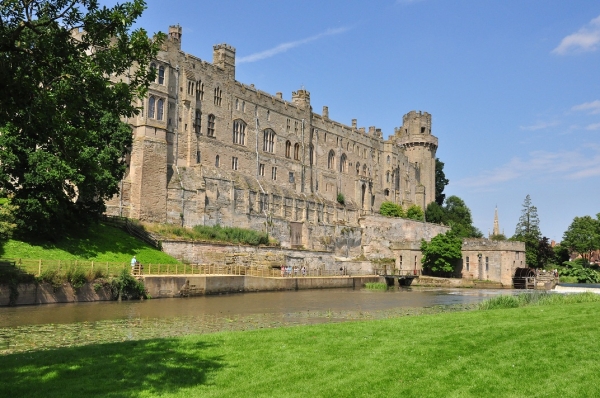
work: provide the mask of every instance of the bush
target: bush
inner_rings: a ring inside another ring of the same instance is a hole
[[[65,276],[60,273],[58,269],[54,268],[45,268],[37,279],[40,282],[44,282],[48,283],[52,286],[54,290],[60,288],[65,281]]]
[[[401,206],[397,204],[390,201],[385,201],[381,204],[379,212],[382,215],[390,217],[404,217],[404,212]]]
[[[342,205],[346,204],[345,203],[345,198],[343,194],[342,193],[338,193],[337,198],[337,202],[341,204]]]
[[[425,219],[424,213],[420,206],[413,204],[407,209],[406,216],[407,218],[420,221],[424,221]]]
[[[577,283],[600,283],[600,273],[593,269],[586,267],[585,261],[582,259],[578,259],[568,262],[563,263],[565,266],[558,268],[559,275],[562,280],[562,277],[570,277],[576,279]]]
[[[122,299],[137,299],[148,298],[143,282],[136,279],[131,275],[129,269],[123,269],[119,275],[110,281],[110,286],[113,300]]]
[[[66,281],[70,283],[74,289],[78,289],[82,287],[87,281],[87,277],[86,273],[82,268],[72,265],[68,267],[65,273],[65,277]]]

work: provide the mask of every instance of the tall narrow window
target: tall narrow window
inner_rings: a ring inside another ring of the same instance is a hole
[[[294,159],[296,160],[300,160],[300,147],[299,143],[296,143],[294,146]]]
[[[289,132],[290,130],[290,124],[291,122],[289,118],[287,120],[286,127],[286,131]]]
[[[154,118],[155,116],[155,104],[156,100],[155,97],[151,96],[149,99],[148,112],[148,118]]]
[[[342,154],[340,161],[340,172],[345,173],[347,172],[347,158],[345,154]]]
[[[239,99],[236,99],[235,102],[235,109],[238,110],[239,110]]]
[[[388,170],[386,173],[386,182],[389,183],[390,181],[390,173]]]
[[[201,162],[201,153],[202,152],[198,151],[197,152],[196,156],[197,154],[196,160],[198,164]]]
[[[363,165],[363,170],[362,168],[363,172],[363,176],[366,176],[367,174],[367,165],[365,165],[367,164]]]
[[[271,111],[267,110],[267,115],[266,113],[267,121],[270,121],[270,112]]]
[[[489,257],[486,257],[485,260],[486,267],[486,271],[489,271]]]
[[[272,180],[277,180],[277,167],[272,167]]]
[[[164,101],[162,98],[157,101],[157,120],[163,120]]]
[[[384,196],[388,197],[390,194],[390,193],[389,189],[385,189],[384,192]]]
[[[201,134],[201,111],[198,109],[195,110],[194,130],[197,135]]]
[[[207,136],[210,137],[215,137],[215,116],[212,114],[211,113],[208,117],[207,130]]]
[[[245,112],[245,101],[242,101],[242,105],[241,110],[243,112]]]
[[[285,152],[285,156],[286,158],[290,158],[291,156],[291,143],[288,139],[288,141],[286,141]]]
[[[310,144],[309,147],[309,161],[311,166],[314,165],[315,165],[315,153],[313,144]]]
[[[199,79],[196,83],[196,100],[198,100],[200,101],[204,99],[204,85],[202,81],[200,80]]]
[[[263,164],[259,164],[259,168],[258,173],[259,171],[259,176],[264,176],[265,170],[265,165]]]
[[[165,75],[165,70],[164,66],[160,66],[158,70],[158,84],[164,85]]]
[[[232,157],[232,169],[234,170],[238,170],[238,158],[236,157]]]
[[[215,167],[217,167],[217,169],[220,165],[220,156],[218,155],[216,155],[215,160]]]
[[[246,125],[244,121],[237,119],[239,120],[234,121],[233,126],[233,142],[234,144],[245,145],[245,135]]]
[[[360,164],[358,161],[356,164],[356,175],[359,175],[360,173]]]
[[[214,90],[214,105],[219,106],[221,106],[222,98],[222,90],[218,87],[217,86]]]
[[[334,169],[335,167],[335,153],[332,149],[329,153],[328,158],[328,168],[330,169]]]
[[[297,136],[298,133],[298,121],[295,121],[294,124],[294,131]]]
[[[469,271],[470,265],[469,261],[469,257],[467,255],[466,260],[466,270]]]
[[[271,129],[265,129],[263,135],[263,151],[267,152],[274,153],[275,149],[275,132]]]

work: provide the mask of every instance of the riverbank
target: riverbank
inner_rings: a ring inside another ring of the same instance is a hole
[[[396,317],[389,319],[245,331],[224,332],[175,338],[166,338],[61,348],[0,356],[4,382],[0,384],[0,396],[23,397],[34,396],[43,390],[45,397],[106,396],[172,397],[251,396],[490,396],[498,397],[531,396],[562,396],[566,397],[597,396],[600,392],[596,379],[600,364],[597,350],[589,349],[589,342],[596,339],[600,322],[597,302],[496,310],[441,313],[431,315]],[[49,330],[45,333],[59,342],[63,337]],[[112,335],[109,328],[98,335]],[[81,329],[81,338],[86,339],[86,329]],[[126,341],[133,336],[121,335]]]

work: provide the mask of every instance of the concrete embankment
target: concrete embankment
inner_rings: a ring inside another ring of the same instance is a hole
[[[146,288],[151,297],[156,298],[182,297],[226,293],[295,290],[334,288],[362,288],[366,282],[375,282],[379,281],[379,276],[282,278],[268,278],[249,276],[219,275],[176,275],[172,276],[143,276]],[[88,283],[78,289],[74,289],[69,283],[56,288],[46,283],[32,284],[19,284],[16,305],[27,305],[103,301],[112,300],[109,288],[100,284]],[[8,285],[0,284],[0,306],[5,306],[9,304],[10,296],[10,290]]]

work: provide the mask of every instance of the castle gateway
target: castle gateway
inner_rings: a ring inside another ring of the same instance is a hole
[[[182,27],[170,26],[168,37],[152,66],[158,73],[141,105],[144,111],[129,121],[133,128],[134,141],[120,195],[107,202],[107,213],[143,220],[187,226],[210,225],[236,226],[269,231],[284,247],[301,246],[314,249],[341,252],[348,256],[360,254],[360,220],[378,211],[382,201],[391,201],[406,207],[417,203],[423,210],[435,197],[435,157],[438,141],[431,133],[431,114],[412,111],[403,116],[402,124],[389,139],[384,139],[381,129],[358,127],[356,119],[348,125],[329,119],[328,107],[323,107],[322,114],[314,113],[310,104],[310,93],[303,89],[293,92],[291,102],[284,100],[281,93],[269,94],[235,80],[235,49],[227,44],[214,45],[213,64],[181,51]]]

